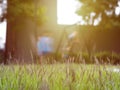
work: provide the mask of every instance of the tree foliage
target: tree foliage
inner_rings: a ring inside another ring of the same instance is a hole
[[[103,25],[109,28],[112,26],[119,26],[120,22],[119,20],[120,16],[120,14],[118,15],[115,14],[116,7],[118,6],[118,1],[120,0],[77,0],[82,3],[82,6],[78,9],[76,13],[84,18],[82,19],[85,20],[89,25],[88,21],[89,22],[91,18],[91,13],[94,13],[92,20],[92,26],[93,24],[95,19],[101,18],[101,20],[99,24],[99,25]]]
[[[31,19],[36,20],[37,23],[41,24],[45,21],[46,17],[45,16],[46,10],[44,6],[38,6],[37,4],[38,0],[32,1],[34,0],[10,0],[9,5],[10,5],[8,9],[10,16],[14,17],[12,19],[16,17],[16,18],[21,17],[23,17]]]
[[[9,8],[4,8],[5,6],[5,4],[4,7],[1,7],[0,8],[5,10],[2,11],[2,15],[1,13],[0,18],[1,23],[4,19],[8,19],[8,18],[12,20],[16,19],[17,18],[21,18],[19,17],[24,18],[22,17],[30,19],[35,20],[35,21],[37,24],[41,24],[45,22],[47,17],[45,16],[46,12],[46,7],[41,5],[36,4],[39,3],[40,0],[7,0],[8,2],[8,4],[6,6],[7,7]],[[0,0],[0,4],[3,6],[3,1],[5,0]],[[8,13],[3,13],[5,12],[6,12]]]
[[[6,17],[7,11],[6,13],[7,4],[3,2],[7,0],[0,0],[0,22],[3,22],[6,18]]]

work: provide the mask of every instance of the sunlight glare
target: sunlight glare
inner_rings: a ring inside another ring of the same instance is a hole
[[[75,13],[77,8],[80,6],[80,5],[77,0],[57,0],[57,23],[60,24],[65,24],[69,25],[74,24],[81,20],[82,18]]]

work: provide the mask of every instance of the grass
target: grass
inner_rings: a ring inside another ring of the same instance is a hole
[[[70,63],[60,64],[56,63],[58,64],[51,64],[53,65],[48,64],[34,65],[0,65],[0,90],[120,90],[120,72],[113,72],[113,70],[111,69],[118,68],[120,69],[120,66],[102,65],[96,65],[78,64]]]

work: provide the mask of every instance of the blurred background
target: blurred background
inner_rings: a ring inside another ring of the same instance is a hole
[[[77,31],[79,35],[79,39],[81,43],[80,48],[84,51],[89,51],[95,50],[95,52],[105,51],[112,52],[120,53],[120,39],[119,41],[120,35],[120,0],[107,0],[109,1],[103,0],[72,0],[54,0],[50,1],[44,0],[33,0],[35,1],[29,0],[24,1],[16,0],[0,0],[0,49],[4,50],[5,54],[5,58],[11,58],[11,57],[19,59],[24,59],[29,60],[33,58],[33,56],[32,55],[36,53],[36,45],[37,39],[45,30],[49,30],[53,33],[52,35],[54,39],[55,37],[55,50],[57,51],[61,51],[64,45],[64,44],[67,40],[68,35],[75,31]],[[63,38],[61,42],[61,40],[62,36]]]

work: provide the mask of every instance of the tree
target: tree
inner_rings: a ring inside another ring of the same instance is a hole
[[[7,14],[6,10],[6,6],[7,6],[5,2],[7,0],[0,0],[0,9],[1,11],[0,14],[1,12],[0,17],[0,22],[3,22],[6,18],[6,14]]]
[[[91,37],[95,35],[91,35],[93,34],[91,33],[95,31],[89,31],[95,29],[103,30],[116,29],[117,26],[119,28],[117,28],[119,31],[120,27],[120,14],[118,15],[117,16],[115,12],[117,5],[118,7],[118,4],[119,0],[77,0],[81,3],[82,3],[81,7],[79,8],[78,9],[76,12],[78,15],[82,16],[82,19],[85,21],[86,25],[83,30],[86,28],[90,30],[88,30],[89,34],[88,33],[89,37],[88,39],[88,36],[86,36],[84,41],[86,49],[88,53],[90,59],[92,60],[91,56],[93,52],[92,53],[92,48],[95,48],[92,46],[96,45],[95,46],[97,45],[97,41],[93,40],[95,39]],[[95,21],[98,20],[99,22],[97,26],[98,27],[94,27],[95,25]],[[103,43],[101,44],[100,45],[103,46],[101,45],[105,42],[101,42]],[[105,44],[104,46],[101,48],[104,48]],[[97,46],[99,47],[99,45]],[[115,44],[114,46],[116,46]],[[98,36],[99,38],[99,35]]]
[[[5,56],[6,60],[16,60],[19,62],[21,61],[28,62],[32,62],[34,55],[36,52],[36,34],[36,27],[41,24],[44,23],[45,19],[45,13],[44,6],[36,6],[39,1],[39,0],[8,0],[7,3],[7,17],[6,15],[7,21],[7,30],[6,45]],[[6,62],[8,61],[4,61]]]
[[[95,20],[99,18],[100,20],[101,18],[99,25],[105,28],[106,26],[106,28],[110,28],[114,26],[119,26],[120,22],[119,19],[120,21],[120,14],[118,15],[115,14],[115,10],[118,5],[118,1],[120,0],[77,0],[82,3],[82,6],[78,9],[76,13],[81,16],[82,16],[84,21],[86,21],[87,25],[94,25]],[[88,23],[91,21],[92,18],[92,23]]]

